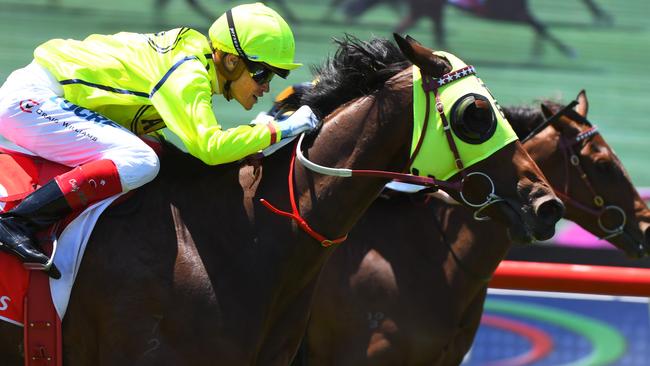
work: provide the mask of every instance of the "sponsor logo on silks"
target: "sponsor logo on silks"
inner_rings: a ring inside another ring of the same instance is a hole
[[[37,106],[41,104],[40,103],[31,99],[27,99],[19,102],[19,106],[22,111],[26,113],[33,113],[33,109]]]
[[[0,299],[0,311],[4,311],[8,309],[9,307],[9,303],[11,300],[12,299],[8,296],[1,296]]]
[[[71,179],[67,182],[70,184],[72,193],[73,192],[76,192],[80,190],[80,188],[78,184],[76,179]]]
[[[77,116],[91,122],[95,122],[100,124],[114,126],[112,127],[122,128],[120,125],[96,112],[92,111],[80,106],[78,106],[67,100],[58,96],[51,97],[51,101],[59,103],[60,108],[64,110],[73,112]]]

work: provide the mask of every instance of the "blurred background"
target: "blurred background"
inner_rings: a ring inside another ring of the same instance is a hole
[[[443,9],[446,43],[443,47],[478,67],[479,74],[503,105],[530,103],[539,98],[557,98],[568,102],[584,87],[591,103],[590,119],[600,127],[628,168],[636,184],[650,186],[650,172],[646,163],[648,100],[650,96],[650,4],[645,0],[614,1],[610,0],[451,0]],[[111,0],[106,2],[77,0],[0,0],[0,79],[4,79],[12,70],[30,63],[34,47],[51,38],[82,38],[93,33],[113,33],[121,31],[154,32],[187,25],[206,33],[212,19],[227,9],[242,2],[207,0]],[[427,17],[430,2],[419,0],[274,0],[267,3],[284,15],[293,28],[297,42],[297,59],[306,65],[319,64],[333,49],[330,39],[347,32],[364,39],[372,35],[388,37],[409,12],[410,3],[422,3],[424,16],[406,31],[426,46],[442,48],[434,38],[431,19]],[[245,114],[238,105],[220,100],[215,104],[220,122],[226,125],[245,123],[270,106],[273,97],[267,97],[260,102],[254,111]],[[527,6],[527,13],[548,29],[549,34],[564,45],[564,51],[547,40],[539,40],[533,27],[522,20],[522,5]],[[290,84],[310,79],[309,66],[292,73],[288,80],[274,79],[270,94],[278,92]],[[501,8],[495,16],[490,8],[490,2]]]
[[[289,85],[311,79],[310,66],[319,64],[334,50],[331,39],[349,33],[363,39],[373,36],[391,37],[392,32],[399,28],[427,46],[450,51],[477,67],[478,73],[502,105],[533,104],[548,98],[569,103],[582,88],[587,91],[590,104],[589,119],[596,124],[623,162],[638,187],[650,187],[650,130],[648,126],[650,99],[650,3],[646,0],[449,0],[445,3],[437,0],[274,0],[266,3],[279,11],[292,26],[297,42],[297,60],[307,66],[292,73],[286,81],[275,77],[270,92],[252,111],[245,112],[238,104],[218,98],[215,103],[217,118],[225,127],[246,123],[271,106],[274,95]],[[479,332],[476,345],[468,357],[467,364],[513,365],[518,364],[553,365],[563,364],[582,365],[610,364],[625,365],[648,365],[650,355],[647,299],[623,300],[580,298],[569,300],[491,294],[486,306],[486,322]],[[213,20],[227,9],[243,2],[207,0],[111,0],[107,2],[79,0],[0,0],[0,80],[4,80],[10,72],[29,63],[35,46],[51,38],[84,38],[91,33],[154,32],[188,25],[205,33]],[[556,237],[549,242],[512,250],[508,258],[513,259],[650,267],[649,260],[630,261],[609,246],[568,223],[563,223]],[[554,340],[554,348],[541,358],[529,358],[526,364],[514,362],[536,350],[535,340],[525,333],[507,327],[513,321],[525,322],[529,328],[546,334]],[[441,27],[446,37],[435,36],[432,20],[442,13]],[[589,336],[594,324],[600,325],[605,338]],[[522,309],[535,310],[526,315]],[[642,190],[649,199],[650,190]],[[502,322],[505,315],[511,322]]]
[[[650,90],[650,4],[645,0],[518,0],[447,0],[454,3],[442,7],[446,37],[445,48],[478,68],[478,73],[503,105],[530,103],[539,98],[556,98],[568,102],[583,88],[587,91],[591,105],[589,119],[598,125],[624,162],[637,185],[650,186],[650,170],[646,161],[649,132],[647,125]],[[121,31],[154,32],[187,25],[206,33],[213,18],[242,1],[192,0],[116,0],[104,1],[68,0],[0,0],[0,79],[4,80],[11,71],[30,62],[34,47],[51,38],[83,38],[92,33],[113,33]],[[417,13],[425,15],[406,31],[426,46],[442,48],[434,39],[431,19],[427,17],[433,0],[274,0],[267,3],[283,14],[292,26],[297,42],[297,59],[306,65],[319,64],[333,49],[330,39],[348,32],[363,39],[372,35],[389,37],[408,13],[411,2],[424,8]],[[254,111],[246,113],[237,105],[219,99],[215,104],[220,122],[225,125],[248,123],[259,111],[268,109],[273,98],[269,96],[260,101]],[[563,51],[547,40],[538,41],[534,28],[524,22],[508,21],[525,19],[525,5],[528,14],[547,27],[548,33],[568,49]],[[288,81],[276,77],[271,86],[271,95],[291,84],[311,79],[308,66],[291,73]]]

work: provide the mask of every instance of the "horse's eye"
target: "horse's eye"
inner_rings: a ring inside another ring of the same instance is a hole
[[[614,175],[618,175],[618,169],[616,165],[612,160],[605,156],[596,156],[593,161],[595,167],[600,173],[605,174],[612,176]]]
[[[451,109],[451,125],[454,132],[460,139],[468,143],[475,144],[480,144],[486,141],[493,135],[496,128],[497,120],[490,102],[486,97],[476,94],[467,94],[458,100]]]

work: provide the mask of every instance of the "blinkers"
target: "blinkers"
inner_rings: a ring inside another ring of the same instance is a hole
[[[450,113],[451,117],[450,125],[455,135],[463,141],[470,144],[481,144],[490,139],[493,135],[496,129],[497,123],[497,119],[489,100],[485,97],[481,95],[473,93],[469,93],[458,99],[453,106]]]

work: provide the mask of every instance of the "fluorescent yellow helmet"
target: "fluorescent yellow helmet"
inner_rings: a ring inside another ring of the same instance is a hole
[[[213,23],[209,30],[209,35],[213,48],[242,57],[247,64],[256,63],[263,63],[281,77],[286,77],[290,71],[303,65],[299,63],[294,63],[295,43],[293,34],[287,23],[277,12],[261,3],[239,5],[228,11]]]

